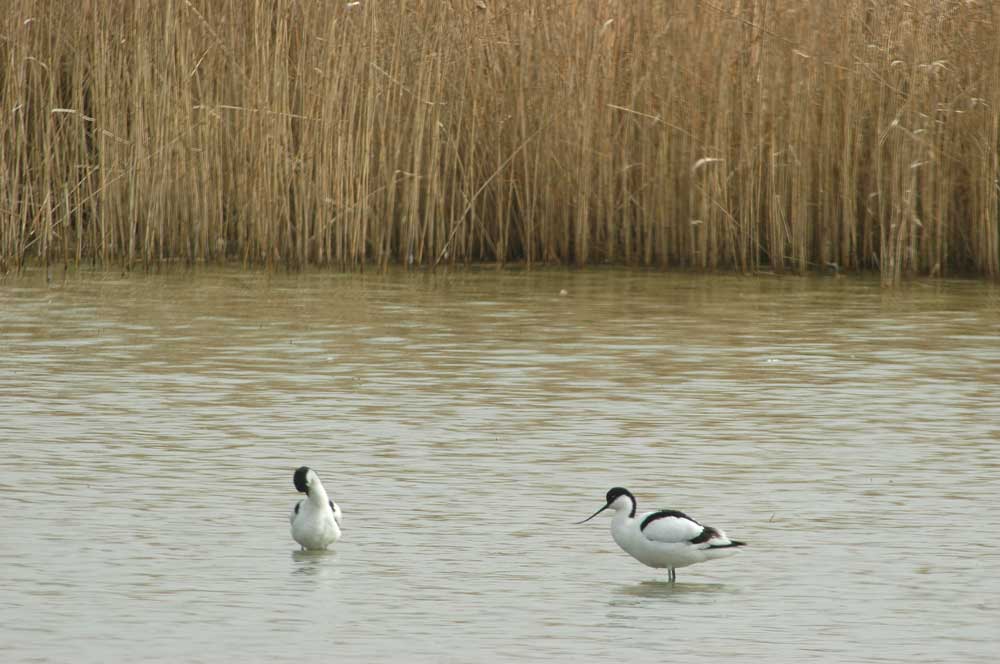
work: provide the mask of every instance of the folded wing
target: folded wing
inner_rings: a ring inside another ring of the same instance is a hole
[[[334,519],[338,526],[343,525],[341,524],[342,518],[342,513],[338,505],[331,499],[329,502],[330,507],[333,512]]]
[[[663,510],[645,515],[640,526],[641,533],[650,541],[672,544],[691,542],[704,534],[706,530],[711,530],[681,512],[673,510]]]

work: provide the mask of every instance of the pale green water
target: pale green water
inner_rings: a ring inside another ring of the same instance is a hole
[[[223,270],[155,276],[83,276],[47,284],[40,273],[0,282],[0,657],[5,662],[263,662],[696,661],[729,662],[993,662],[1000,647],[1000,301],[996,288],[976,282],[919,283],[889,292],[868,281],[685,276],[600,270],[581,272],[270,276]],[[572,526],[601,506],[607,488],[631,487],[643,509],[678,508],[751,544],[736,557],[679,570],[675,588],[616,548],[603,520]],[[295,500],[291,471],[304,462],[316,468],[345,513],[344,537],[328,555],[301,555],[289,537],[287,515]]]

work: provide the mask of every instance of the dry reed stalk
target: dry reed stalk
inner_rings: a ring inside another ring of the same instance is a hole
[[[824,3],[747,0],[605,3],[547,0],[496,0],[483,9],[470,0],[332,3],[315,0],[182,0],[164,3],[27,1],[0,6],[0,110],[0,271],[33,261],[154,267],[166,261],[240,261],[249,266],[334,265],[341,269],[482,261],[577,264],[601,262],[753,271],[879,270],[886,285],[912,274],[1000,274],[1000,18],[988,4],[948,0]]]

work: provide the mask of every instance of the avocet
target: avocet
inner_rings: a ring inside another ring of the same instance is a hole
[[[731,555],[746,543],[729,539],[723,531],[701,524],[681,512],[673,510],[663,510],[636,515],[637,500],[629,490],[616,486],[606,493],[606,505],[586,519],[577,523],[585,523],[607,509],[615,510],[610,529],[614,540],[623,550],[642,563],[653,568],[668,569],[668,580],[676,582],[676,568],[683,567]]]
[[[299,501],[295,506],[290,517],[292,538],[305,550],[323,550],[341,537],[340,527],[342,516],[339,506],[329,497],[315,471],[303,465],[295,471],[293,477],[294,486],[300,492],[306,494],[306,498]]]

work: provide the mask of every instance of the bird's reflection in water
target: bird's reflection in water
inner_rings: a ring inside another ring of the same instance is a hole
[[[325,576],[331,569],[331,564],[336,555],[335,550],[297,550],[292,552],[291,557],[294,565],[292,572],[294,574],[314,575]]]
[[[647,580],[636,584],[630,584],[619,586],[615,596],[608,602],[612,606],[630,606],[643,604],[645,600],[662,599],[686,600],[712,594],[736,592],[736,587],[718,583],[676,582],[653,580]]]

